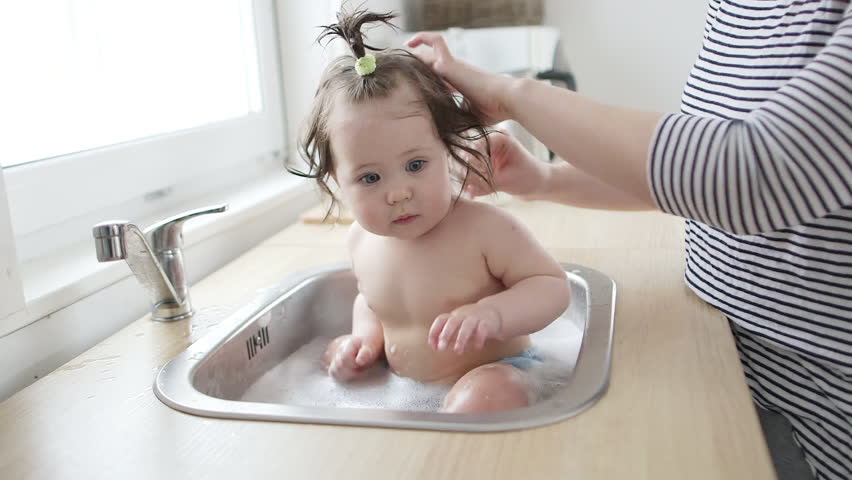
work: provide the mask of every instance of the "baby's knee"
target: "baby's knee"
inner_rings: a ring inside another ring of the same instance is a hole
[[[530,405],[530,388],[529,383],[518,369],[508,365],[489,364],[477,368],[469,372],[456,383],[445,398],[442,411],[453,413],[480,412],[495,412],[524,407]]]

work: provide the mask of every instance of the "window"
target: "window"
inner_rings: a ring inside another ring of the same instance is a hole
[[[25,263],[75,242],[89,241],[91,225],[115,213],[136,220],[148,218],[194,195],[228,187],[229,183],[267,176],[273,167],[280,174],[280,162],[273,166],[269,159],[285,149],[273,0],[52,0],[39,2],[10,2],[2,7],[0,35],[6,69],[17,73],[6,77],[0,97],[3,138],[0,155],[18,256]]]

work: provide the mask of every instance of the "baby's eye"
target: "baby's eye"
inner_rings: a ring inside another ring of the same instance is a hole
[[[380,176],[379,174],[375,173],[367,173],[359,178],[359,181],[364,183],[367,184],[373,184],[379,181],[381,177]]]
[[[414,160],[410,162],[406,165],[406,171],[412,172],[416,172],[421,170],[423,169],[426,163],[424,160],[421,160],[417,159],[419,160]]]

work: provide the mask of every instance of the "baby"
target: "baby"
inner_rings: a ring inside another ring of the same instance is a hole
[[[527,335],[546,327],[567,308],[571,294],[563,269],[516,219],[494,206],[461,198],[450,172],[463,171],[462,187],[471,173],[490,183],[490,158],[470,145],[482,138],[488,151],[488,132],[474,112],[454,98],[453,93],[430,68],[408,52],[400,50],[367,54],[360,28],[372,22],[388,23],[393,16],[360,11],[338,16],[338,24],[327,26],[320,38],[339,36],[346,40],[355,55],[336,58],[324,73],[300,148],[309,166],[307,172],[288,167],[291,172],[314,179],[335,201],[327,180],[332,179],[355,219],[347,240],[359,292],[353,304],[352,333],[333,339],[322,358],[329,374],[342,382],[355,379],[384,356],[393,372],[422,382],[440,382],[452,385],[441,409],[448,412],[487,412],[528,406],[532,391],[524,371],[540,360]]]

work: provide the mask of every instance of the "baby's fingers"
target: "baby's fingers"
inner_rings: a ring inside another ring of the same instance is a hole
[[[362,346],[355,357],[354,361],[357,366],[362,367],[369,365],[376,359],[377,353],[369,346]]]
[[[479,322],[473,335],[472,344],[477,350],[482,350],[489,336],[489,333],[484,322]]]
[[[328,371],[336,378],[345,380],[352,376],[353,370],[357,367],[356,362],[356,355],[361,344],[361,340],[350,338],[343,341],[337,350],[330,363]]]
[[[463,314],[451,313],[444,326],[438,339],[438,350],[441,351],[446,350],[454,341],[458,330],[467,316]]]
[[[438,349],[438,340],[441,333],[446,323],[449,318],[450,314],[445,313],[440,315],[434,320],[429,332],[427,340],[429,345],[436,350]]]
[[[337,353],[337,357],[343,360],[347,360],[350,363],[354,364],[355,358],[361,346],[361,340],[355,337],[351,337],[344,341]]]
[[[458,334],[455,342],[454,349],[457,354],[462,354],[465,350],[466,346],[477,329],[478,322],[473,317],[468,317],[461,325],[459,328]]]

